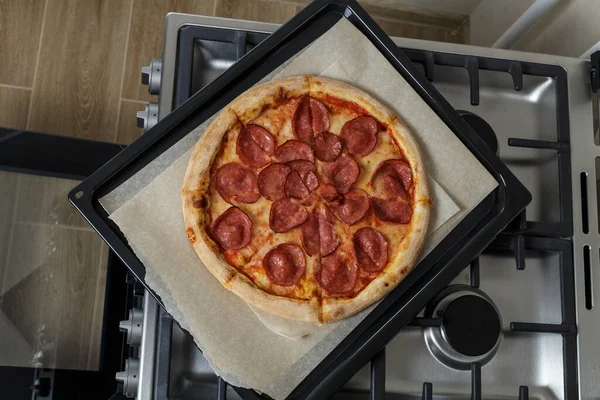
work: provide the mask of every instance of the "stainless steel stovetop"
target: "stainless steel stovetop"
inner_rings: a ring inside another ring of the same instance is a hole
[[[421,398],[424,382],[432,382],[433,398],[464,399],[471,397],[472,383],[471,361],[481,359],[481,398],[527,398],[521,386],[526,386],[529,398],[546,399],[565,399],[565,368],[573,368],[565,362],[564,335],[576,335],[577,351],[576,391],[581,399],[593,399],[600,394],[600,346],[596,344],[600,326],[600,314],[593,303],[600,287],[598,271],[600,242],[596,184],[596,164],[600,164],[600,150],[594,138],[597,127],[589,82],[589,62],[584,60],[399,38],[393,40],[403,48],[558,65],[567,72],[571,151],[571,169],[574,237],[558,240],[550,245],[536,246],[534,241],[525,242],[524,269],[518,270],[514,246],[485,252],[453,281],[453,287],[487,299],[497,310],[501,333],[492,350],[482,358],[470,358],[436,346],[440,331],[437,327],[408,326],[386,348],[384,361],[386,368],[385,388],[390,399]],[[527,220],[551,224],[560,222],[561,195],[558,174],[560,153],[557,149],[513,147],[509,145],[508,138],[515,137],[540,141],[557,142],[557,82],[554,78],[523,75],[523,91],[515,91],[510,74],[479,70],[480,103],[475,106],[471,104],[469,75],[463,68],[436,66],[433,81],[435,86],[455,108],[472,112],[483,118],[493,129],[498,140],[498,155],[531,192],[533,199],[526,211]],[[153,94],[160,93],[159,102],[138,115],[138,121],[149,127],[154,113],[158,120],[170,112],[173,104],[178,30],[184,24],[270,33],[277,29],[278,25],[170,13],[166,20],[165,44],[162,58],[142,70]],[[217,393],[227,394],[228,399],[238,398],[237,394],[216,377],[195,345],[175,324],[171,334],[161,340],[171,340],[170,367],[166,390],[170,399],[214,398]],[[147,298],[144,310],[139,377],[142,383],[138,385],[130,378],[130,392],[140,399],[151,398],[156,359],[161,355],[153,353],[159,340],[156,325],[161,322],[160,309]],[[226,51],[202,51],[204,59],[200,59],[202,79],[209,81],[237,60]],[[576,326],[565,326],[562,306],[565,278],[560,268],[574,268],[575,289]],[[371,371],[368,364],[349,381],[341,398],[348,398],[371,387]],[[532,327],[510,326],[515,321],[545,324],[564,330],[557,333],[522,333]],[[435,310],[424,310],[420,317],[436,317]],[[582,196],[582,179],[587,187]],[[582,198],[586,209],[582,214]],[[586,273],[589,288],[586,294]]]

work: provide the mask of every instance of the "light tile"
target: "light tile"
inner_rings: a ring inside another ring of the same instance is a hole
[[[21,178],[19,189],[16,221],[21,222],[49,224],[50,225],[60,225],[90,229],[91,227],[76,209],[72,206],[67,197],[70,190],[78,184],[79,181],[23,174]]]
[[[5,314],[0,309],[0,337],[3,337],[0,341],[0,366],[27,367],[33,367],[32,362],[34,353],[32,345],[28,342]]]
[[[16,223],[8,265],[13,274],[12,280],[23,271],[30,271],[0,297],[0,308],[25,339],[32,344],[35,352],[39,352],[38,362],[45,367],[68,369],[94,370],[98,367],[97,359],[90,361],[90,354],[97,354],[100,336],[96,331],[102,328],[101,324],[102,318],[97,315],[103,312],[104,295],[97,295],[99,283],[105,280],[106,269],[99,267],[99,261],[106,251],[105,245],[94,232],[58,227],[41,227]]]
[[[3,0],[0,5],[0,52],[0,83],[5,84],[30,87],[32,86],[39,44],[41,26],[44,12],[45,0]]]
[[[0,127],[25,130],[27,123],[28,113],[30,105],[31,95],[31,90],[0,86]]]

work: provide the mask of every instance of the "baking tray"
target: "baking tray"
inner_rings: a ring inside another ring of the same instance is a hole
[[[531,195],[509,170],[456,112],[406,56],[356,2],[351,0],[317,0],[304,9],[201,91],[196,94],[69,193],[70,201],[144,285],[145,268],[99,202],[100,198],[117,187],[250,87],[307,46],[343,18],[347,19],[365,35],[390,63],[437,114],[498,182],[499,186],[461,221],[365,319],[290,393],[289,399],[320,399],[329,397],[394,337],[415,315],[504,229],[530,202]],[[243,398],[263,398],[251,390],[238,389]],[[150,287],[148,291],[160,300]]]

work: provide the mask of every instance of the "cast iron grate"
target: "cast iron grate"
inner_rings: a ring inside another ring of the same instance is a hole
[[[436,65],[448,67],[459,67],[464,68],[468,71],[470,86],[470,99],[473,106],[480,105],[480,96],[479,71],[483,70],[509,73],[512,78],[514,91],[523,91],[523,75],[528,75],[553,78],[556,83],[556,107],[557,129],[556,141],[546,141],[512,137],[508,139],[508,146],[535,149],[543,149],[557,153],[558,167],[560,214],[560,219],[558,223],[528,221],[525,212],[510,225],[507,231],[516,234],[513,248],[518,254],[522,254],[522,235],[526,234],[567,238],[573,236],[570,157],[570,145],[567,80],[564,69],[559,66],[490,58],[408,49],[402,49],[412,62],[422,65],[425,75],[430,81],[434,81]],[[520,256],[519,263],[520,268],[524,268],[524,260]]]
[[[564,393],[566,399],[573,399],[577,397],[577,364],[576,341],[577,329],[575,315],[574,273],[572,247],[571,242],[565,239],[528,236],[523,241],[523,250],[530,250],[556,253],[560,255],[560,283],[562,324],[554,324],[514,321],[510,322],[510,331],[525,334],[548,333],[561,334],[563,343]],[[472,363],[471,368],[471,400],[481,399],[481,370],[482,366],[478,363]],[[512,251],[512,235],[501,235],[484,252]],[[441,318],[417,317],[408,325],[421,328],[441,326]],[[480,270],[479,256],[470,263],[470,287],[479,288],[480,284]],[[423,388],[422,399],[431,399],[434,387],[427,381]],[[519,389],[519,399],[528,399],[528,387],[523,385]],[[372,397],[378,392],[376,388],[371,387],[371,399],[382,399],[385,397]],[[515,255],[515,267],[519,269],[518,259]],[[385,366],[383,366],[383,374],[385,374]],[[371,365],[373,374],[373,360]]]

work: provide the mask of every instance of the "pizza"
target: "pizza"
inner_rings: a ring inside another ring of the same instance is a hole
[[[361,90],[340,81],[310,76],[301,76],[277,80],[257,86],[243,93],[220,112],[198,141],[190,159],[182,191],[183,211],[187,237],[205,266],[226,287],[254,307],[288,319],[325,323],[348,317],[376,302],[392,290],[414,266],[426,236],[431,204],[422,157],[411,133],[398,117],[382,104]]]

